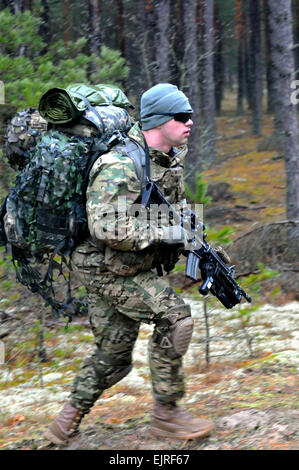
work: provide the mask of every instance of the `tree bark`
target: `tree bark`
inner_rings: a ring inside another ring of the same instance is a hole
[[[244,20],[242,10],[242,0],[236,0],[236,14],[237,32],[238,50],[237,54],[238,80],[237,103],[237,114],[239,115],[243,114],[244,110],[243,106],[244,90]]]
[[[49,12],[50,14],[49,5],[49,0],[42,0],[42,3],[43,9],[41,14],[42,22],[39,29],[39,33],[42,38],[44,42],[45,46],[43,49],[42,54],[46,53],[50,44],[51,40],[50,23],[50,19]]]
[[[156,51],[156,74],[155,74],[157,82],[168,82],[170,78],[169,61],[169,34],[170,12],[170,6],[171,0],[155,0],[155,10],[157,22],[157,31],[155,39],[156,45],[155,49]]]
[[[183,66],[183,74],[181,83],[181,87],[188,97],[191,105],[194,111],[192,119],[194,123],[189,140],[189,151],[186,163],[186,181],[193,190],[195,186],[194,176],[195,172],[202,170],[202,162],[200,156],[200,92],[199,81],[198,64],[197,29],[196,13],[197,13],[197,0],[184,0],[181,5],[183,29],[184,33],[184,46],[185,58]]]
[[[16,14],[23,11],[24,5],[24,4],[23,0],[14,0],[12,3],[14,14]]]
[[[124,23],[124,9],[123,0],[117,0],[117,26],[118,30],[117,37],[117,45],[118,51],[119,49],[124,57],[125,54],[125,44]]]
[[[260,0],[251,0],[250,7],[251,38],[252,58],[252,77],[253,81],[252,108],[252,131],[254,135],[261,135],[262,115],[263,82],[263,66],[262,43],[260,12],[261,5],[260,4]]]
[[[225,75],[225,68],[223,58],[223,24],[221,19],[219,16],[219,8],[215,7],[214,12],[215,10],[214,18],[215,16],[215,43],[214,66],[215,71],[214,76],[215,100],[216,111],[219,116],[221,110],[221,104],[222,104]]]
[[[295,220],[299,218],[299,138],[296,107],[291,101],[291,83],[294,79],[295,75],[295,70],[293,50],[293,37],[291,7],[291,0],[269,0],[269,28],[273,78],[275,94],[274,101],[277,128],[281,135],[284,148],[285,165],[286,173],[286,196],[287,218]]]
[[[68,10],[68,5],[67,1],[63,1],[62,4],[62,8],[63,26],[63,35],[65,47],[68,47],[69,33],[68,18],[67,20]]]
[[[202,151],[204,160],[210,163],[215,159],[215,97],[214,74],[214,0],[204,0],[203,5],[203,51],[204,55],[203,64],[203,84],[203,108],[204,126],[202,138]]]
[[[273,93],[273,82],[271,62],[271,54],[269,34],[269,15],[268,0],[263,0],[264,12],[264,18],[265,40],[265,62],[266,72],[267,94],[267,114],[274,114]]]
[[[295,67],[295,71],[296,79],[298,79],[299,75],[299,4],[298,0],[295,0],[293,5],[294,17],[294,41],[296,45],[296,48],[294,49]]]
[[[151,0],[137,0],[137,42],[136,46],[138,53],[141,73],[138,74],[141,76],[141,90],[142,92],[154,85],[153,72],[153,42],[152,40],[153,32],[151,28],[152,24],[153,10],[153,5]]]
[[[99,55],[99,51],[102,44],[101,22],[100,1],[98,0],[88,0],[89,24],[89,47],[90,53],[94,54]]]

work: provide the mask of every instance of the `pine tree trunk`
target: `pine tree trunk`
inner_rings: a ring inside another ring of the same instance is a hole
[[[263,0],[264,10],[264,19],[265,41],[265,60],[266,72],[267,94],[267,114],[274,114],[273,93],[273,82],[271,62],[271,54],[269,34],[269,21],[268,0]]]
[[[94,54],[99,55],[100,48],[102,44],[101,21],[100,0],[88,0],[89,24],[89,47],[90,53]]]
[[[251,36],[252,58],[252,76],[253,80],[252,109],[252,131],[254,135],[261,135],[262,115],[263,80],[263,67],[262,44],[260,13],[260,0],[251,0],[250,7]]]
[[[24,4],[23,0],[15,0],[12,2],[12,6],[14,14],[16,14],[23,11],[24,6],[23,2]]]
[[[243,82],[244,97],[246,97],[247,104],[249,110],[253,110],[253,100],[254,78],[254,63],[255,59],[254,57],[255,53],[254,34],[252,33],[251,22],[251,17],[250,12],[252,3],[246,4],[248,3],[243,2],[242,7],[243,29],[243,35],[242,39],[243,43],[243,52],[244,56],[243,63],[244,67]]]
[[[203,106],[204,128],[202,134],[202,155],[205,161],[212,162],[215,157],[215,97],[214,74],[214,0],[204,0],[203,5],[203,51],[204,55],[203,64],[203,71],[202,75],[203,79],[202,85],[203,87]]]
[[[291,0],[269,0],[269,26],[272,66],[275,94],[274,103],[278,129],[281,133],[284,150],[286,174],[286,195],[287,217],[291,219],[299,220],[299,138],[296,107],[291,101],[291,83],[294,79],[295,75],[295,70],[293,50],[293,37],[291,7]]]
[[[151,28],[151,19],[153,15],[153,6],[151,0],[137,0],[137,41],[136,46],[138,53],[141,73],[139,73],[141,86],[142,86],[142,92],[154,85],[154,82],[152,70],[153,55],[152,38],[153,32]]]
[[[69,46],[68,45],[69,36],[68,23],[67,14],[68,16],[68,5],[67,1],[63,1],[62,4],[62,8],[63,26],[63,35],[65,47]]]
[[[183,75],[181,85],[189,99],[191,105],[194,111],[192,119],[194,123],[189,140],[189,151],[186,162],[186,181],[193,190],[195,186],[194,175],[196,171],[201,171],[202,167],[200,148],[200,90],[199,83],[198,60],[198,54],[197,39],[198,35],[196,18],[197,4],[197,0],[184,0],[181,5],[182,11],[182,19],[184,35],[184,48],[185,58],[183,66]]]
[[[296,48],[294,49],[295,65],[295,71],[296,79],[298,79],[299,75],[299,4],[298,0],[296,0],[293,5],[294,17],[294,41],[296,45]]]
[[[125,45],[124,24],[124,9],[123,0],[117,0],[117,49],[121,52],[124,57],[125,54]]]
[[[170,6],[171,0],[155,0],[155,11],[157,20],[156,47],[155,46],[156,54],[156,82],[168,82],[170,78],[169,61],[169,30],[170,10]]]
[[[41,36],[45,45],[43,49],[42,54],[46,53],[50,44],[51,40],[50,26],[49,5],[49,0],[42,0],[42,5],[43,9],[41,15],[41,17],[43,21],[39,29],[39,33]]]
[[[214,67],[214,77],[215,99],[215,103],[217,115],[219,115],[221,111],[221,105],[223,97],[224,81],[224,74],[223,51],[223,25],[218,13],[219,9],[215,7],[215,38],[216,44],[215,44]]]
[[[237,114],[239,115],[243,114],[244,110],[243,106],[244,90],[244,39],[243,35],[244,27],[244,21],[242,11],[242,0],[236,0],[236,12],[237,34],[238,47],[237,56],[237,62],[238,74],[237,72],[238,80],[237,105]]]
[[[170,20],[170,76],[172,80],[172,83],[181,83],[181,67],[184,62],[184,37],[182,13],[182,0],[175,0],[172,4]]]

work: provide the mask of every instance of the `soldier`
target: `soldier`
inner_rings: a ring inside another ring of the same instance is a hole
[[[175,226],[170,227],[136,219],[136,214],[131,214],[130,209],[140,199],[140,184],[133,161],[119,145],[96,160],[90,173],[87,195],[87,209],[90,238],[82,243],[72,255],[72,263],[88,293],[90,322],[96,345],[94,353],[85,360],[74,381],[70,399],[45,434],[46,438],[56,444],[66,444],[77,431],[82,418],[91,408],[103,391],[124,378],[131,370],[132,352],[141,322],[154,324],[155,328],[149,343],[149,362],[154,403],[152,414],[151,430],[156,436],[180,439],[189,439],[209,434],[213,427],[212,421],[192,417],[176,403],[184,396],[184,377],[182,367],[182,357],[186,353],[191,339],[193,324],[189,305],[152,269],[158,262],[165,260],[165,253],[175,252],[178,246],[184,246],[187,233]],[[172,84],[158,84],[144,93],[141,98],[141,125],[137,122],[129,131],[129,137],[144,148],[146,142],[149,148],[151,176],[171,204],[185,205],[183,172],[188,140],[192,126],[192,109],[186,95]],[[126,212],[121,211],[119,204],[120,197],[126,201]]]

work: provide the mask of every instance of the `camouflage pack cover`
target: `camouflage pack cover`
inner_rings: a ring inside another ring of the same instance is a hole
[[[17,177],[15,185],[7,199],[4,223],[7,240],[16,247],[24,249],[32,254],[48,253],[60,246],[59,251],[69,254],[70,249],[78,243],[87,231],[87,220],[85,212],[85,195],[89,170],[97,157],[108,151],[110,138],[116,131],[125,134],[130,126],[130,119],[126,110],[113,106],[97,107],[101,122],[97,133],[93,133],[89,136],[81,135],[70,135],[71,127],[66,133],[59,129],[46,131],[39,135],[39,139],[31,151],[29,160]],[[87,125],[75,124],[74,128],[86,129]],[[95,119],[91,116],[83,115],[85,120]]]
[[[73,226],[85,223],[82,206],[83,196],[83,177],[90,150],[91,142],[90,138],[82,138],[78,136],[68,136],[61,132],[56,130],[45,132],[31,153],[30,161],[18,175],[13,189],[7,199],[4,221],[7,240],[13,245],[34,254],[51,251],[70,236],[75,236],[74,229],[70,224],[73,219]]]
[[[16,114],[7,125],[6,133],[4,137],[3,154],[8,160],[9,164],[16,170],[21,170],[29,160],[30,156],[30,150],[33,149],[41,133],[47,130],[48,124],[46,120],[42,118],[38,111],[32,108],[28,108]]]
[[[12,245],[12,252],[18,279],[33,291],[38,292],[51,303],[51,297],[53,276],[54,256],[60,253],[63,262],[77,244],[88,235],[87,219],[85,204],[87,182],[90,168],[98,157],[109,150],[115,143],[115,136],[119,139],[124,136],[131,126],[130,118],[126,109],[110,104],[98,106],[94,114],[90,108],[66,127],[62,124],[46,131],[46,126],[36,127],[33,134],[30,127],[34,117],[37,122],[47,123],[35,110],[26,110],[14,118],[8,132],[7,141],[17,146],[17,151],[10,155],[18,155],[18,159],[10,158],[11,163],[17,164],[21,170],[16,179],[15,184],[6,198],[5,209],[2,213],[6,240]],[[49,258],[52,264],[43,280],[29,267],[32,262],[49,262]],[[21,150],[29,156],[22,159]],[[16,133],[15,128],[21,132]],[[56,303],[52,303],[55,309]],[[86,132],[89,128],[91,133]]]

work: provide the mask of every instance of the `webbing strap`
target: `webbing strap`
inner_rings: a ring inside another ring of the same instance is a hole
[[[141,145],[134,141],[129,138],[125,138],[124,142],[125,146],[124,150],[128,157],[132,159],[135,165],[137,175],[139,180],[140,180],[141,188],[143,188],[146,178],[147,174],[146,163],[146,156],[144,150]]]
[[[95,119],[93,122],[97,128],[101,131],[106,128],[105,127],[105,126],[102,118],[98,112],[95,107],[92,106],[87,98],[80,94],[81,93],[75,92],[77,93],[72,93],[75,95],[82,99],[82,100],[86,105],[89,110],[96,116],[101,123],[102,127],[102,129],[99,127]]]

